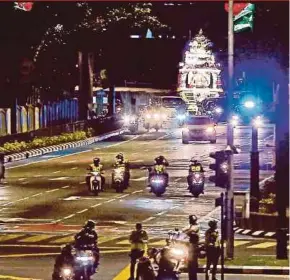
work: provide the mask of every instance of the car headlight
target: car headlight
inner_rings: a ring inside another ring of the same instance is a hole
[[[62,271],[62,275],[66,277],[73,275],[72,274],[72,270],[69,268],[63,268]]]
[[[150,113],[149,115],[148,113],[146,116],[147,119],[150,119],[151,117]]]
[[[208,127],[206,130],[207,133],[212,133],[214,130],[214,128],[212,127]]]

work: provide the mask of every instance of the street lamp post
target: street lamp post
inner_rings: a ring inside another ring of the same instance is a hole
[[[233,127],[231,124],[231,112],[233,97],[233,84],[234,62],[234,40],[233,17],[233,0],[229,0],[228,23],[228,87],[227,100],[228,114],[227,137],[227,144],[229,147],[233,147]],[[228,259],[232,259],[234,256],[234,242],[233,219],[233,169],[233,153],[228,158],[228,169],[229,179],[227,191],[227,195],[226,216],[227,217],[226,222],[227,237],[226,256]]]
[[[258,129],[261,124],[261,120],[258,116],[254,121],[252,125],[252,140],[251,161],[250,182],[251,210],[251,211],[258,212],[259,208],[259,200],[260,196],[259,187],[259,161],[258,140]]]

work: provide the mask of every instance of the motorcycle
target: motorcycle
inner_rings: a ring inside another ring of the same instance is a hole
[[[189,190],[192,194],[194,197],[198,197],[201,193],[204,193],[204,185],[205,181],[204,174],[201,172],[193,172],[193,173],[189,175]]]
[[[112,178],[113,188],[115,188],[117,193],[122,193],[127,186],[125,186],[125,167],[121,166],[119,166],[113,170]]]
[[[89,174],[91,175],[90,179],[89,190],[97,196],[100,191],[102,191],[102,181],[101,176],[99,172],[90,172]]]
[[[164,174],[164,166],[161,166],[158,165],[154,166],[154,175],[153,173],[150,177],[149,175],[149,186],[150,186],[153,193],[158,197],[165,193],[168,184],[168,180]],[[147,170],[150,172],[153,170],[150,168]]]
[[[164,114],[157,114],[159,113],[151,114],[149,113],[145,115],[144,126],[145,129],[150,130],[150,128],[154,128],[157,133],[161,127],[162,129],[162,124],[165,120],[166,122],[167,116]]]
[[[4,179],[5,175],[5,169],[4,164],[0,162],[0,184],[3,179]]]
[[[75,261],[75,272],[76,276],[75,279],[89,280],[92,275],[95,274],[95,258],[93,254],[92,250],[79,250],[76,252]]]

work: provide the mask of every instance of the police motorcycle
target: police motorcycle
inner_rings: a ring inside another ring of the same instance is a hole
[[[99,192],[102,191],[103,187],[102,184],[102,180],[101,176],[100,171],[90,171],[88,175],[90,176],[89,181],[89,191],[98,196]]]
[[[125,115],[123,119],[124,121],[124,126],[128,128],[131,133],[136,133],[138,130],[139,121],[138,116],[134,115]]]
[[[112,183],[113,187],[116,191],[118,193],[122,193],[127,186],[125,184],[125,175],[126,169],[125,171],[125,166],[121,165],[119,166],[118,166],[113,169],[112,178]]]
[[[164,165],[154,165],[153,167],[153,171],[151,167],[148,168],[149,173],[152,173],[151,176],[149,174],[149,186],[154,194],[158,197],[159,197],[163,194],[164,194],[168,185],[168,177],[167,179],[164,173],[165,170]]]
[[[204,173],[201,166],[193,166],[195,165],[191,166],[190,167],[188,178],[188,188],[191,193],[194,197],[198,197],[199,195],[204,193],[204,189],[205,179]]]
[[[145,114],[144,127],[145,129],[150,130],[150,128],[154,128],[157,133],[162,127],[163,122],[166,121],[167,117],[167,115],[163,113],[152,112],[148,112]]]

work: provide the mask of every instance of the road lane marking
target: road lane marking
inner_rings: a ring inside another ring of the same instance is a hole
[[[83,213],[89,210],[87,209],[83,209],[83,210],[76,212],[79,214]]]
[[[176,182],[177,182],[181,180],[183,178],[177,178],[173,181]]]
[[[103,202],[104,203],[108,203],[112,202],[116,200],[116,198],[112,199],[111,199],[107,201]]]
[[[68,185],[66,186],[60,187],[63,189],[69,188],[71,186]]]
[[[0,275],[0,279],[9,280],[39,280],[41,279],[31,278],[32,277],[28,278],[20,277],[5,275]]]
[[[139,191],[135,191],[130,194],[133,194],[143,192],[143,190],[137,190]]]
[[[42,235],[30,236],[23,239],[18,240],[18,242],[29,243],[34,243],[42,241],[53,237],[52,235],[40,234]]]
[[[63,180],[69,179],[69,177],[59,177],[55,178],[48,179],[52,181]]]
[[[63,220],[65,219],[69,219],[75,216],[77,214],[71,214],[71,215],[64,217]]]
[[[59,188],[55,188],[57,189],[54,189],[46,191],[46,193],[51,193],[56,191],[60,189]]]
[[[9,240],[16,239],[20,237],[26,236],[23,234],[10,234],[8,235],[1,235],[0,238],[0,242],[4,242]]]
[[[75,160],[72,160],[64,162],[65,163],[73,163],[77,161]]]
[[[44,193],[38,193],[31,196],[32,197],[36,197],[43,194]]]
[[[264,249],[272,247],[276,245],[276,242],[264,242],[257,244],[246,247],[249,249]]]
[[[236,247],[244,245],[250,243],[251,241],[236,240],[234,240],[234,247]]]
[[[104,203],[100,203],[96,204],[90,207],[90,208],[94,208],[99,206],[103,204]]]
[[[114,276],[113,280],[123,280],[128,279],[128,278],[130,275],[130,265],[127,265],[126,267],[122,269],[120,273],[115,277]]]
[[[74,170],[78,169],[78,167],[73,167],[70,169]]]
[[[147,177],[138,177],[140,178],[130,179],[132,181],[143,181],[147,179]]]
[[[164,214],[168,212],[167,211],[163,211],[158,213],[155,215],[160,216]]]
[[[157,217],[150,217],[142,221],[144,223],[152,220],[156,218]]]
[[[83,181],[78,184],[86,184],[86,181]]]
[[[62,172],[59,170],[57,171],[52,172],[52,174],[56,174]]]
[[[26,178],[19,178],[18,181],[22,181],[28,179]]]
[[[118,199],[126,197],[130,195],[131,194],[127,194],[117,197]]]

